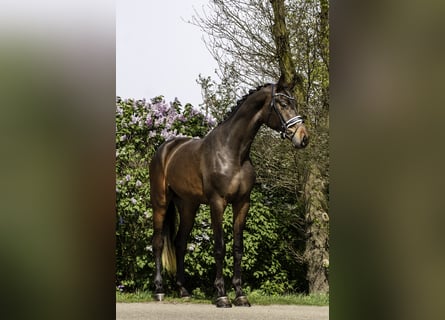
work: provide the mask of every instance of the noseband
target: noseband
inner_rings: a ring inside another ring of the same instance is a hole
[[[301,124],[305,122],[304,121],[303,118],[299,115],[296,116],[286,121],[283,116],[279,109],[277,108],[276,103],[276,97],[278,96],[282,96],[292,101],[295,101],[295,98],[292,97],[283,93],[275,93],[275,86],[276,85],[272,84],[272,98],[270,106],[271,107],[270,111],[271,113],[272,109],[275,111],[279,118],[281,123],[281,129],[280,131],[282,139],[285,139],[287,136],[287,130],[291,127],[297,124]],[[291,135],[293,136],[288,136],[291,141],[294,135],[295,135],[296,131]],[[269,114],[269,119],[270,117],[270,112]],[[292,107],[294,106],[292,103]]]

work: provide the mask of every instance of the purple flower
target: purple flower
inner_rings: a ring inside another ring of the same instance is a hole
[[[166,120],[165,123],[167,127],[171,127],[173,123],[174,123],[176,118],[175,119],[175,115],[169,113],[169,115],[168,113],[165,119]]]
[[[178,120],[181,122],[186,122],[186,118],[183,114],[179,114],[177,117],[177,121]]]
[[[133,115],[132,114],[130,124],[138,124],[140,120],[140,117]]]
[[[193,107],[192,106],[190,113],[190,117],[193,117],[199,114],[199,112]]]
[[[159,102],[161,103],[155,103],[157,104],[153,105],[153,112],[156,117],[161,117],[165,116],[168,109],[168,105],[163,102]]]
[[[155,128],[160,126],[163,125],[164,122],[162,118],[156,118],[154,121],[153,127],[155,127]]]
[[[135,184],[136,187],[138,187],[142,186],[142,182],[139,180],[137,180]]]
[[[125,177],[125,179],[127,182],[131,180],[131,177],[128,173]]]
[[[136,204],[137,202],[137,200],[133,197],[129,200],[133,203],[131,204]]]
[[[207,116],[206,120],[208,124],[212,127],[214,127],[215,126],[217,122],[216,123],[216,119],[211,116]]]
[[[161,136],[165,139],[167,140],[168,139],[171,137],[171,133],[166,129],[163,129],[161,132]]]

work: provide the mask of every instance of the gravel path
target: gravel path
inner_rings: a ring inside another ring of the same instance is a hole
[[[250,308],[234,307],[227,309],[220,309],[210,304],[178,304],[168,303],[151,302],[147,303],[116,303],[116,320],[134,320],[138,319],[151,320],[168,320],[172,319],[189,320],[266,320],[276,319],[283,320],[324,320],[329,319],[329,306],[308,306],[286,305],[254,306]]]

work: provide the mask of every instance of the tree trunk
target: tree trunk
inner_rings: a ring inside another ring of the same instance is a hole
[[[284,77],[284,82],[291,88],[293,88],[294,94],[297,100],[298,105],[301,105],[304,100],[303,85],[303,80],[301,76],[297,74],[291,51],[289,39],[289,31],[286,25],[286,10],[284,0],[270,0],[273,10],[274,16],[272,29],[272,33],[276,47],[276,57],[279,63],[279,67],[281,76]]]
[[[307,265],[307,278],[309,286],[309,293],[327,293],[329,290],[328,278],[329,262],[329,216],[326,211],[327,207],[326,199],[325,195],[326,191],[326,187],[319,169],[315,164],[312,164],[309,169],[304,189],[304,198],[306,205],[305,221],[306,231],[306,248],[303,256],[304,260]]]
[[[279,64],[279,68],[282,76],[286,84],[293,84],[296,76],[296,72],[294,63],[292,59],[291,51],[289,41],[289,32],[286,26],[285,18],[286,14],[284,0],[271,0],[272,5],[274,13],[274,24],[272,28],[272,32],[274,39],[276,47],[276,51]]]
[[[306,248],[303,256],[304,260],[307,265],[307,277],[310,293],[325,293],[329,291],[328,276],[329,257],[328,254],[328,223],[329,217],[326,212],[327,206],[323,180],[320,171],[314,161],[308,162],[308,173],[304,188],[304,198],[306,210],[305,216],[306,236]],[[289,42],[289,32],[285,21],[286,13],[284,0],[270,0],[274,14],[274,24],[272,28],[272,32],[276,46],[276,52],[281,75],[284,79],[285,83],[293,87],[297,102],[300,106],[304,100],[305,102],[302,78],[296,71]],[[327,23],[327,3],[323,2],[322,17],[323,23]],[[322,25],[323,30],[327,30],[327,25]]]

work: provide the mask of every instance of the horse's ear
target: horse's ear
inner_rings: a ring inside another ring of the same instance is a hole
[[[284,77],[285,76],[281,75],[278,81],[276,86],[277,86],[278,91],[281,91],[284,87]]]
[[[285,81],[285,76],[282,74],[279,79],[277,85],[277,87],[278,91],[287,90],[293,90],[294,86],[295,86],[296,82],[294,78],[290,81]]]

